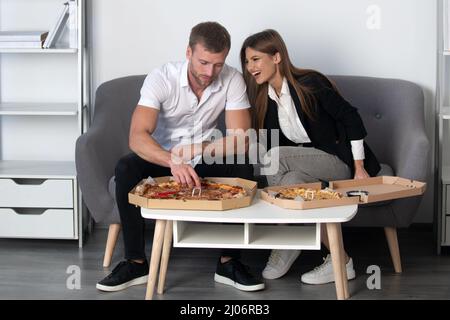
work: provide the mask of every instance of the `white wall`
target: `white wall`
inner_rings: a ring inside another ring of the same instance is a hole
[[[238,53],[243,39],[250,34],[266,28],[276,28],[285,39],[294,62],[297,66],[317,69],[327,74],[357,75],[405,79],[419,84],[425,92],[427,130],[429,138],[434,139],[434,121],[433,116],[436,75],[436,1],[424,0],[281,0],[274,1],[264,0],[253,1],[233,0],[193,0],[189,1],[167,0],[92,0],[92,20],[93,90],[104,81],[125,75],[144,74],[167,61],[184,59],[184,55],[190,28],[198,22],[209,20],[219,21],[228,29],[232,37],[232,48],[228,60],[229,64],[239,68]],[[428,190],[416,222],[432,222],[433,181],[429,180]],[[366,23],[373,21],[373,11],[366,12],[373,5],[380,9],[380,29],[369,29]]]

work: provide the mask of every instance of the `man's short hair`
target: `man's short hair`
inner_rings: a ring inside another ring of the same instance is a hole
[[[207,50],[212,52],[217,53],[221,52],[225,50],[229,50],[231,46],[230,36],[227,30],[220,24],[216,22],[204,22],[198,24],[192,28],[189,39],[189,46],[193,49],[196,44],[199,43],[203,45]]]

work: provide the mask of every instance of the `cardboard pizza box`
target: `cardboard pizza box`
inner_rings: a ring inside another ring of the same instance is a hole
[[[129,192],[129,203],[145,208],[162,209],[196,210],[212,210],[216,211],[225,210],[250,206],[257,189],[257,182],[249,180],[238,178],[207,177],[206,179],[214,182],[240,186],[246,190],[247,196],[235,199],[215,200],[187,200],[165,199],[151,199],[135,194],[136,187],[144,183],[145,179],[143,180]],[[173,177],[164,177],[153,178],[158,183],[170,181]]]
[[[360,195],[358,195],[360,199],[359,203],[363,204],[409,197],[418,196],[424,194],[426,187],[426,183],[417,181],[394,176],[380,176],[378,177],[373,177],[365,179],[354,180],[343,180],[330,182],[330,188],[335,190],[344,194],[361,191],[362,191]]]
[[[316,190],[321,190],[321,183],[319,182],[317,183],[310,183],[280,186],[268,187],[264,188],[261,192],[261,199],[281,207],[289,209],[309,209],[329,207],[357,204],[360,200],[356,197],[345,197],[339,199],[316,200],[302,201],[278,198],[274,196],[282,189],[294,187]]]
[[[262,190],[261,197],[264,200],[284,208],[293,209],[308,209],[338,206],[353,204],[363,204],[409,197],[421,195],[425,192],[426,187],[426,183],[393,176],[381,176],[362,179],[357,179],[330,181],[329,188],[342,194],[344,198],[338,199],[302,201],[292,200],[276,198],[274,195],[281,189],[292,187],[296,187],[309,188],[315,190],[321,190],[321,183],[313,183],[282,186],[268,187]]]

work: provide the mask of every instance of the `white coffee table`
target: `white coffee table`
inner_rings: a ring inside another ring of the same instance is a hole
[[[349,297],[341,228],[341,223],[349,221],[356,215],[358,205],[352,205],[326,208],[303,210],[294,210],[281,208],[260,199],[257,193],[252,205],[248,207],[223,211],[197,211],[191,210],[141,209],[141,213],[144,218],[156,220],[150,263],[149,278],[147,286],[146,299],[152,299],[159,266],[160,271],[157,292],[162,295],[164,288],[164,284],[173,236],[173,247],[222,248],[265,249],[296,249],[317,250],[321,249],[320,225],[325,222],[330,246],[330,250],[334,272],[337,298],[341,300]],[[286,224],[302,224],[300,225],[284,225]]]

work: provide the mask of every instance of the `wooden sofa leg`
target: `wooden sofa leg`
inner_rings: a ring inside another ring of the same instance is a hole
[[[402,269],[401,262],[399,247],[397,235],[397,229],[394,227],[384,227],[385,233],[389,248],[394,267],[395,272],[398,273],[402,273]]]
[[[121,225],[119,224],[110,224],[108,234],[105,252],[103,263],[103,267],[109,267],[111,263],[112,257],[119,233],[121,229]]]

